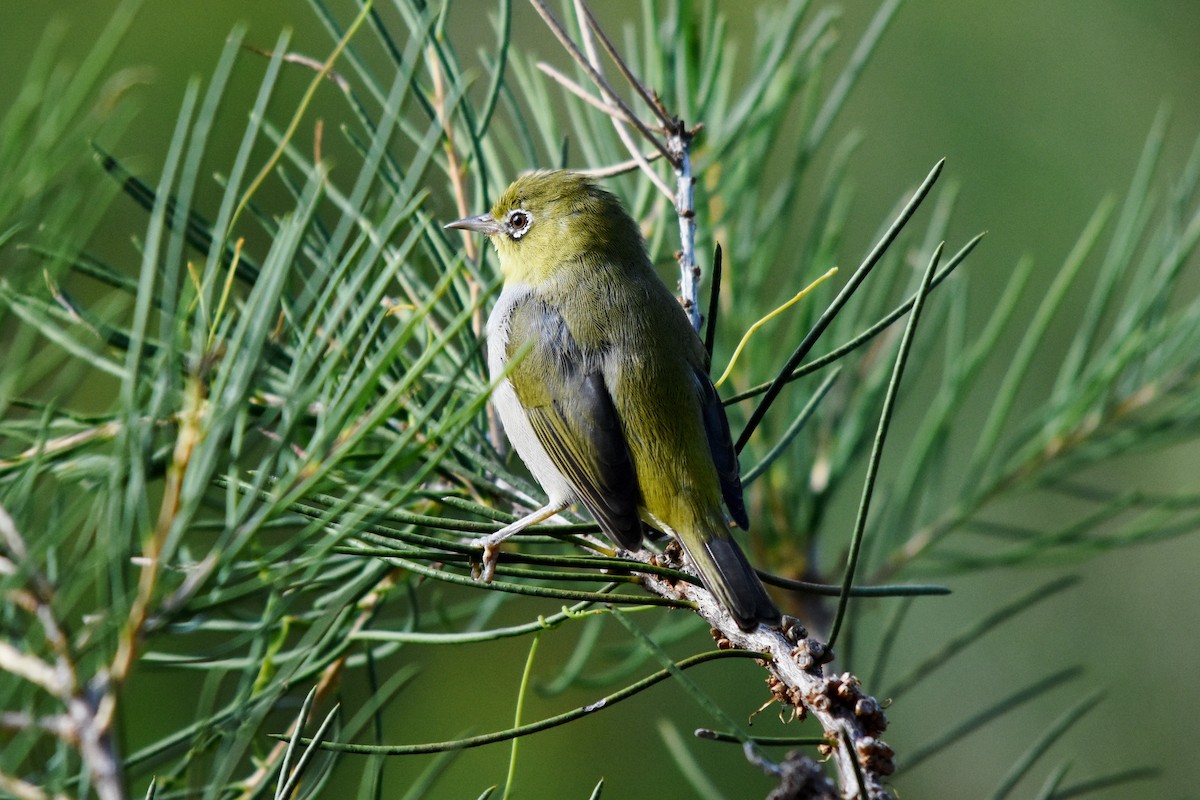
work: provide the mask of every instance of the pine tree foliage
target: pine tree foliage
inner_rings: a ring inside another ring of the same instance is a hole
[[[680,245],[676,210],[632,159],[611,105],[564,50],[543,61],[513,43],[511,3],[495,6],[495,41],[476,56],[460,52],[443,6],[411,0],[339,10],[311,2],[330,34],[327,53],[296,53],[287,36],[251,46],[236,28],[208,78],[188,84],[161,170],[139,175],[106,146],[127,121],[105,66],[135,8],[127,4],[73,75],[56,69],[53,42],[42,47],[0,129],[0,332],[0,588],[5,594],[0,661],[0,792],[19,797],[425,796],[473,746],[513,748],[505,795],[521,772],[552,769],[584,775],[597,797],[621,760],[544,765],[518,759],[514,736],[571,725],[607,705],[645,703],[644,689],[670,680],[713,727],[704,737],[742,742],[748,760],[717,777],[673,721],[657,729],[691,788],[713,798],[764,771],[787,797],[841,796],[815,763],[831,746],[818,726],[779,727],[786,740],[743,730],[744,709],[700,676],[710,662],[762,655],[706,645],[695,602],[645,585],[698,582],[674,561],[605,553],[591,521],[540,526],[503,554],[493,583],[476,581],[477,538],[539,504],[540,490],[505,449],[489,413],[481,328],[498,283],[492,253],[441,228],[446,220],[480,212],[515,173],[564,166],[601,172],[642,223],[655,260],[668,275]],[[1200,525],[1200,494],[1105,487],[1096,470],[1116,460],[1194,442],[1200,426],[1200,299],[1179,294],[1200,237],[1200,149],[1164,191],[1158,165],[1168,120],[1156,118],[1126,196],[1101,203],[1030,315],[1022,304],[1033,261],[1020,262],[981,326],[967,319],[969,257],[980,238],[944,244],[955,198],[932,171],[924,194],[893,186],[898,217],[882,220],[876,251],[856,254],[844,246],[856,139],[831,140],[832,125],[899,4],[885,1],[859,43],[838,43],[835,12],[803,2],[782,3],[752,42],[732,42],[716,4],[663,2],[609,32],[628,69],[673,114],[695,127],[695,252],[715,302],[713,376],[723,371],[742,332],[835,264],[854,264],[751,337],[722,389],[736,435],[756,425],[741,454],[753,524],[745,543],[784,603],[820,640],[835,636],[835,665],[902,716],[909,691],[1001,624],[1071,588],[1067,577],[998,600],[994,611],[961,631],[916,632],[903,622],[943,588],[919,583],[1034,563],[1061,570],[1095,553],[1189,533]],[[948,745],[1027,703],[1039,703],[1045,723],[995,788],[1006,797],[1023,781],[1045,782],[1042,797],[1076,797],[1147,777],[1140,767],[1084,776],[1040,761],[1055,742],[1077,735],[1097,697],[1076,686],[1076,702],[1048,703],[1048,692],[1079,679],[1078,669],[1052,662],[1041,676],[988,690],[951,712],[934,740],[897,752],[894,785],[902,791],[907,768],[934,769]],[[508,659],[522,640],[510,683],[437,686],[444,694],[585,690],[603,701],[539,721],[521,713],[491,733],[392,721],[410,703],[421,658]],[[1018,414],[1017,397],[1069,297],[1084,308],[1050,391],[1033,414]],[[88,243],[103,210],[116,196],[133,243],[119,262],[95,257]],[[1013,523],[1006,504],[1046,493],[1070,503],[1071,518],[1037,527]],[[191,687],[183,712],[139,730],[158,675]],[[927,661],[902,669],[891,657],[898,637],[921,637]],[[579,3],[555,10],[570,38],[588,39],[587,11]],[[235,80],[259,85],[252,107],[228,109],[226,91]],[[914,421],[895,448],[881,449],[894,406]],[[534,659],[538,643],[572,653],[556,672]],[[982,423],[959,412],[982,393],[990,398]],[[501,775],[476,776],[481,796],[500,796]],[[672,169],[647,148],[648,168],[669,186]],[[284,83],[306,87],[295,105],[276,102]],[[231,161],[213,158],[217,138],[238,142]],[[763,671],[746,666],[726,680],[760,681]],[[417,770],[389,765],[438,751]],[[652,117],[646,102],[629,93],[636,114]],[[211,184],[219,203],[195,200]]]

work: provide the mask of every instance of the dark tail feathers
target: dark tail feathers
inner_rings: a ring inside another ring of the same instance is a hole
[[[735,619],[742,630],[747,631],[753,630],[758,624],[777,624],[781,618],[781,613],[770,598],[760,580],[736,542],[729,536],[711,538],[704,542],[699,552],[688,551],[705,585],[719,600]]]

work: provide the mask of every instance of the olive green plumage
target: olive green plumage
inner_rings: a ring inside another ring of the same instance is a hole
[[[499,254],[505,286],[488,322],[489,364],[495,377],[509,370],[493,398],[509,439],[549,497],[547,507],[503,531],[502,536],[551,515],[574,501],[584,504],[614,542],[629,550],[641,544],[643,523],[677,536],[702,579],[743,628],[777,621],[780,615],[730,534],[724,508],[740,527],[748,527],[737,464],[724,411],[707,374],[705,349],[674,296],[653,271],[639,228],[614,196],[575,172],[537,172],[518,179],[498,199],[490,213],[449,225],[486,233]]]

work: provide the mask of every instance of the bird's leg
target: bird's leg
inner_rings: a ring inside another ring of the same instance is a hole
[[[509,537],[531,526],[542,522],[558,514],[570,505],[570,501],[559,501],[550,503],[511,523],[491,534],[479,538],[474,542],[483,549],[482,567],[480,578],[485,584],[492,581],[497,560],[499,546]]]

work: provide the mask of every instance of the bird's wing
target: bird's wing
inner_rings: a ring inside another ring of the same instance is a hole
[[[581,349],[559,313],[531,295],[514,307],[509,318],[508,357],[518,359],[508,377],[537,438],[555,466],[566,477],[580,499],[610,538],[627,550],[639,547],[642,537],[642,525],[638,511],[640,496],[634,465],[615,406],[603,379],[603,352]]]
[[[708,375],[700,369],[695,369],[695,379],[700,386],[702,415],[710,451],[718,474],[723,498],[732,520],[744,530],[749,528],[748,516],[745,508],[737,454],[734,448],[724,407]]]

